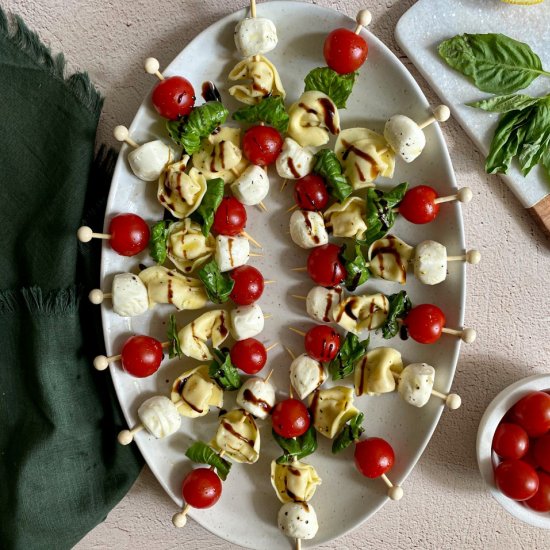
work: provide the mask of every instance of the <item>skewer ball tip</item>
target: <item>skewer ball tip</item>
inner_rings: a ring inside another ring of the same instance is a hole
[[[133,440],[133,434],[128,430],[122,430],[118,435],[117,439],[120,444],[125,446],[130,444]]]
[[[455,394],[449,394],[446,399],[445,405],[451,410],[454,410],[459,409],[462,403],[461,398],[459,395]]]
[[[481,254],[478,250],[472,249],[474,250],[469,250],[466,254],[466,259],[467,263],[474,265],[479,263],[481,259]]]
[[[457,196],[458,200],[463,203],[468,203],[472,200],[473,196],[473,194],[472,190],[468,187],[464,187],[458,190]]]
[[[93,237],[93,232],[91,228],[87,226],[83,226],[78,229],[77,233],[77,237],[80,242],[86,243],[91,241]]]
[[[113,131],[113,135],[117,141],[122,142],[129,138],[129,131],[127,127],[122,125],[119,125],[115,127]]]
[[[388,495],[390,499],[396,501],[401,500],[404,494],[403,490],[400,486],[394,485],[388,489]]]
[[[370,24],[372,20],[372,16],[371,12],[367,9],[362,9],[357,13],[356,20],[357,24],[363,26],[361,27],[366,27]]]
[[[89,300],[92,304],[98,305],[102,303],[104,299],[104,295],[102,291],[99,289],[94,289],[92,290],[91,290],[88,296]]]
[[[177,513],[173,516],[172,521],[173,525],[177,528],[182,528],[186,525],[187,521],[186,513],[180,512],[178,513]]]
[[[438,105],[433,111],[433,115],[435,119],[439,122],[443,122],[447,121],[450,117],[451,116],[451,112],[449,107],[445,105]]]
[[[474,328],[466,328],[462,331],[461,340],[468,344],[472,343],[476,340],[477,334]]]
[[[102,371],[108,368],[109,364],[107,357],[103,355],[99,355],[94,359],[93,364],[95,369],[101,371]]]
[[[160,68],[160,64],[158,60],[154,57],[150,57],[144,60],[144,68],[146,73],[154,75],[158,72]]]

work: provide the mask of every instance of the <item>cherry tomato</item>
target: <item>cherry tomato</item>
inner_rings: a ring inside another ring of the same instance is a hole
[[[307,271],[314,282],[319,285],[325,287],[334,287],[340,284],[347,276],[347,272],[344,265],[339,258],[340,252],[340,248],[334,244],[327,244],[312,249],[308,257],[307,266]]]
[[[413,223],[418,224],[424,224],[433,221],[439,212],[439,204],[434,202],[438,196],[436,192],[431,186],[421,185],[410,189],[405,194],[399,206],[399,212],[404,218]]]
[[[149,228],[145,221],[140,217],[131,213],[127,213],[114,216],[109,226],[109,232],[111,235],[110,243],[112,248],[119,254],[125,256],[133,256],[144,250],[148,244],[150,236]]]
[[[328,362],[335,358],[340,348],[340,336],[334,329],[327,325],[316,325],[307,332],[305,336],[305,347],[307,354],[317,361],[324,362]]]
[[[255,374],[262,370],[266,363],[267,359],[267,352],[265,346],[259,341],[253,338],[250,338],[238,341],[233,346],[230,352],[230,358],[232,363],[239,369],[248,374]]]
[[[155,109],[161,116],[170,120],[176,120],[189,114],[193,108],[196,99],[194,90],[191,84],[186,78],[179,76],[174,76],[165,79],[157,83],[153,91],[152,98],[152,102]]]
[[[264,279],[260,271],[252,266],[243,265],[230,272],[230,277],[236,282],[230,295],[234,303],[238,305],[250,305],[260,298],[264,289]]]
[[[530,508],[539,512],[550,512],[550,475],[545,472],[541,471],[538,472],[539,482],[539,488],[535,495],[524,502]]]
[[[440,337],[446,322],[445,316],[441,309],[434,305],[430,304],[421,304],[411,309],[407,315],[404,321],[410,335],[415,341],[425,344],[430,344],[436,342]]]
[[[247,217],[246,210],[242,203],[233,197],[224,197],[215,213],[213,225],[213,230],[219,234],[223,235],[234,236],[242,232],[246,225]]]
[[[507,460],[500,463],[495,470],[495,481],[497,486],[502,493],[513,500],[521,501],[529,499],[535,495],[539,486],[539,478],[534,468],[522,460]]]
[[[272,426],[274,431],[279,435],[285,438],[292,438],[301,436],[307,431],[310,425],[310,415],[305,405],[297,399],[290,398],[276,404],[272,412]]]
[[[534,443],[534,458],[537,464],[547,472],[550,473],[550,433],[548,433],[537,439]]]
[[[243,137],[243,151],[246,158],[252,163],[261,166],[266,166],[275,162],[282,148],[283,143],[283,139],[281,135],[275,128],[268,126],[253,126],[246,131]]]
[[[358,442],[355,447],[354,458],[356,467],[360,473],[369,478],[376,478],[389,471],[393,466],[395,458],[393,449],[387,441],[381,438],[375,437],[371,437]]]
[[[221,496],[222,490],[222,484],[220,478],[214,471],[209,468],[197,468],[187,474],[182,483],[182,494],[184,501],[192,507],[202,509],[211,507],[218,501]]]
[[[125,343],[121,352],[121,360],[123,369],[131,375],[139,378],[143,378],[154,374],[160,366],[164,355],[161,343],[152,337],[140,335],[136,335],[129,338]]]
[[[520,459],[527,453],[529,446],[529,438],[524,429],[517,424],[502,422],[497,428],[493,438],[492,447],[498,456],[504,459]]]
[[[522,460],[532,466],[535,470],[539,470],[539,465],[534,455],[534,451],[533,449],[534,445],[530,442],[527,453],[522,457]]]
[[[530,394],[523,398],[513,407],[512,413],[515,422],[524,428],[527,433],[530,437],[538,437],[545,434],[550,428],[550,395],[542,391],[538,391]]]
[[[319,211],[324,209],[328,203],[329,197],[323,178],[315,174],[309,174],[297,180],[295,185],[294,194],[295,200],[300,209],[310,211]]]
[[[324,43],[323,53],[328,66],[339,74],[345,74],[353,72],[360,68],[367,58],[368,54],[368,46],[364,38],[345,28],[340,28],[332,31],[327,37]]]

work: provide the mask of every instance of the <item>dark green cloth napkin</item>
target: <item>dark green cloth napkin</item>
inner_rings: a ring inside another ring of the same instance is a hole
[[[108,373],[95,372],[90,361],[104,349],[99,310],[85,299],[89,289],[99,285],[99,243],[78,245],[76,230],[84,222],[101,229],[106,195],[114,161],[112,153],[102,152],[94,162],[94,141],[102,100],[84,73],[65,78],[63,56],[52,57],[47,47],[16,18],[10,26],[5,15],[0,11],[0,470],[0,549],[68,549],[106,517],[110,509],[125,495],[140,471],[141,460],[134,446],[124,447],[117,444],[116,433],[124,425]]]

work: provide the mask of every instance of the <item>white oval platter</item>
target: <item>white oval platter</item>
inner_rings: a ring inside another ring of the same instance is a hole
[[[263,244],[264,256],[251,262],[277,284],[268,285],[259,303],[265,313],[273,314],[259,338],[267,344],[277,341],[299,353],[303,352],[303,339],[287,330],[289,325],[306,329],[312,326],[305,313],[304,302],[291,298],[290,294],[306,294],[312,284],[306,273],[292,272],[291,268],[305,265],[307,253],[290,242],[287,209],[293,203],[291,183],[280,193],[281,181],[271,167],[271,191],[265,202],[269,210],[268,214],[249,206],[247,231]],[[234,464],[218,505],[206,510],[191,510],[190,515],[208,530],[229,541],[250,548],[288,549],[292,543],[277,529],[276,518],[280,505],[270,484],[270,462],[282,453],[270,436],[270,422],[261,422],[262,451],[260,460],[252,466]],[[329,441],[319,435],[319,450],[305,460],[315,466],[323,481],[311,502],[317,511],[320,527],[314,541],[304,541],[304,546],[322,544],[349,531],[371,516],[388,500],[382,480],[366,480],[354,469],[352,448],[333,457]],[[365,30],[361,31],[369,44],[369,58],[361,69],[346,110],[340,110],[343,128],[363,126],[382,132],[385,119],[399,112],[420,120],[429,113],[429,104],[414,80],[399,61],[375,36]],[[278,69],[287,92],[287,105],[296,100],[303,89],[303,78],[312,68],[324,65],[322,46],[327,33],[338,27],[353,28],[354,22],[340,13],[314,5],[286,0],[258,4],[258,15],[272,19],[278,29],[279,45],[267,55]],[[421,410],[407,405],[396,393],[356,399],[359,408],[365,412],[367,435],[385,437],[395,449],[396,463],[388,477],[405,488],[404,500],[391,506],[406,506],[407,487],[404,481],[420,457],[435,428],[444,406],[435,397]],[[239,106],[228,96],[227,74],[238,60],[233,41],[234,26],[247,13],[243,9],[216,22],[189,43],[164,72],[168,75],[182,74],[192,82],[199,96],[202,82],[211,79],[220,88],[224,102],[232,113]],[[136,436],[136,443],[154,474],[175,503],[174,512],[181,504],[180,483],[192,465],[183,453],[195,439],[210,440],[218,424],[215,412],[195,420],[184,419],[180,432],[164,440],[155,440],[143,431]],[[412,185],[430,184],[442,195],[454,193],[456,185],[450,160],[440,129],[434,124],[425,130],[428,144],[422,156],[408,166],[398,160],[393,180],[380,180],[379,185],[386,188],[406,180]],[[115,213],[135,212],[151,223],[162,218],[163,211],[156,199],[156,183],[145,183],[135,178],[127,163],[128,146],[123,146],[117,163],[106,212],[105,231]],[[130,427],[136,423],[138,405],[153,394],[169,394],[172,381],[183,372],[199,363],[193,360],[165,360],[156,375],[145,379],[132,378],[115,363],[110,368],[121,407]],[[445,335],[436,345],[427,346],[397,338],[388,342],[374,335],[370,346],[392,345],[401,351],[405,363],[424,361],[436,367],[436,390],[450,390],[460,347],[459,340]],[[465,266],[460,262],[451,263],[446,281],[434,287],[421,286],[410,274],[406,288],[414,304],[435,303],[444,310],[449,326],[462,326],[465,294]],[[167,318],[175,309],[163,305],[138,318],[121,318],[113,313],[108,303],[101,306],[107,353],[118,354],[126,338],[135,333],[148,334],[165,340]],[[418,227],[399,218],[393,231],[412,246],[429,237],[445,244],[452,255],[465,250],[460,204],[443,204],[438,218],[430,224]],[[168,140],[163,121],[157,116],[147,96],[130,126],[130,134],[138,143],[157,138]],[[146,252],[130,259],[117,255],[104,243],[101,271],[102,288],[108,289],[115,273],[138,270],[138,264],[153,265]],[[281,344],[271,352],[264,372],[275,368],[273,379],[280,397],[288,396],[288,357]],[[366,283],[359,291],[399,292],[400,285],[375,279]],[[199,312],[176,312],[179,327],[193,319]],[[174,541],[185,541],[185,533],[174,529]],[[231,396],[223,406],[229,410],[233,401]]]

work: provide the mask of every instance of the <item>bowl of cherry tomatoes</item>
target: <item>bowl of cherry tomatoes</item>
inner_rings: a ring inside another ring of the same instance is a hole
[[[510,513],[522,521],[538,527],[550,529],[550,374],[540,374],[523,379],[505,388],[489,405],[481,420],[477,437],[477,460],[482,477],[487,484],[493,497]]]

